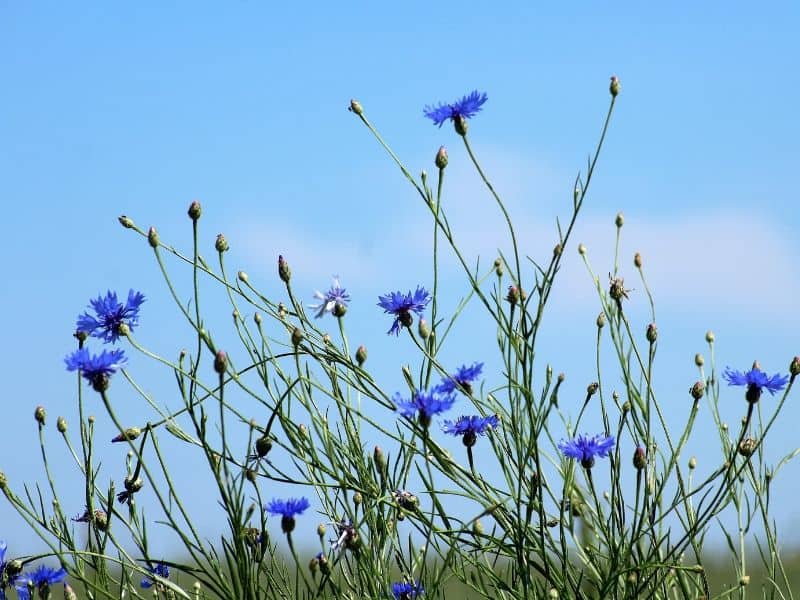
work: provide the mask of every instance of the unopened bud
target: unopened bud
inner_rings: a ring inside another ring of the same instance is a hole
[[[640,446],[635,449],[633,459],[633,464],[636,469],[640,471],[646,467],[647,461],[645,449]]]
[[[419,336],[423,339],[428,339],[431,333],[430,327],[428,323],[424,318],[420,318],[418,322],[418,332]]]
[[[640,269],[642,266],[642,258],[640,253],[636,252],[634,256],[634,264],[636,268]]]
[[[484,528],[482,522],[478,519],[474,520],[472,526],[472,531],[474,535],[482,535],[484,532]]]
[[[706,342],[710,344],[714,342],[715,341],[715,337],[714,332],[710,330],[706,332],[705,337]]]
[[[701,353],[696,353],[694,359],[696,366],[701,367],[704,365],[704,358]]]
[[[578,246],[578,251],[581,256],[585,255],[587,251],[587,247],[582,243],[581,242]]]
[[[61,434],[66,433],[67,429],[67,422],[65,418],[63,416],[59,416],[57,419],[57,429]]]
[[[519,303],[521,296],[519,289],[515,286],[509,286],[506,298],[507,301],[513,305],[515,305]]]
[[[121,215],[118,219],[119,223],[125,228],[133,228],[135,225],[132,219],[131,219],[125,215]]]
[[[441,146],[438,151],[435,158],[435,163],[436,167],[440,169],[444,169],[448,164],[448,155],[446,150],[444,146]]]
[[[587,387],[587,399],[596,394],[599,388],[599,383],[597,382],[591,382]]]
[[[137,427],[132,427],[126,429],[111,440],[112,444],[113,443],[128,441],[132,441],[138,438],[141,433],[141,429]]]
[[[357,362],[359,366],[363,366],[363,365],[367,358],[367,350],[364,345],[360,345],[357,349],[355,356]]]
[[[64,600],[77,600],[77,595],[73,589],[69,584],[65,582],[64,585]]]
[[[616,216],[615,220],[615,224],[617,228],[621,228],[623,226],[624,222],[624,217],[623,213],[619,212]]]
[[[291,276],[291,271],[288,263],[282,255],[279,255],[278,260],[278,273],[281,280],[285,283],[289,283]]]
[[[755,452],[757,445],[757,441],[753,438],[746,438],[740,442],[737,450],[739,454],[745,457],[750,457]]]
[[[215,248],[220,254],[229,250],[229,245],[224,235],[220,233],[217,237],[215,243]]]
[[[688,466],[690,470],[692,470],[696,468],[697,464],[697,460],[695,456],[691,456],[688,462]]]
[[[694,400],[699,400],[703,397],[705,389],[705,384],[701,381],[696,381],[690,389],[690,393]]]
[[[153,248],[157,248],[159,246],[160,240],[158,233],[154,227],[150,227],[148,231],[148,241],[149,245]]]
[[[556,257],[560,256],[562,252],[562,248],[561,244],[556,244],[554,247],[553,252],[553,256]]]
[[[228,359],[227,354],[221,350],[216,353],[214,361],[214,368],[215,372],[221,375],[225,373],[227,369]]]
[[[44,407],[40,405],[35,408],[34,415],[35,419],[39,424],[40,426],[44,426],[46,417],[46,411]]]
[[[321,538],[322,538],[326,535],[327,529],[325,523],[320,523],[317,528],[317,535]]]
[[[363,113],[363,108],[361,104],[355,99],[351,99],[350,105],[347,109],[360,117]]]
[[[386,458],[382,450],[379,446],[375,446],[373,453],[373,460],[376,468],[380,473],[384,472],[387,466]]]
[[[254,321],[257,326],[261,325],[263,319],[261,314],[258,312],[256,312],[253,317]]]
[[[598,316],[596,320],[596,324],[599,329],[604,327],[606,323],[606,318],[605,313],[601,312]]]
[[[248,282],[249,278],[248,274],[244,271],[240,270],[237,275],[238,278],[241,282],[246,283]]]
[[[750,576],[748,575],[743,575],[739,580],[739,584],[742,588],[743,587],[747,586],[750,582]]]
[[[616,75],[612,75],[610,79],[610,83],[609,88],[610,94],[615,98],[619,93],[621,89],[621,85],[619,79]]]
[[[658,335],[658,331],[657,327],[654,323],[650,323],[647,327],[646,332],[646,339],[652,344],[656,342]]]
[[[291,341],[294,347],[297,348],[303,339],[304,336],[302,331],[299,327],[295,327],[291,335]]]
[[[197,221],[200,217],[202,213],[201,205],[200,205],[199,201],[195,200],[191,202],[191,203],[187,212],[188,216],[193,220],[191,221]]]
[[[256,440],[255,445],[256,453],[259,458],[265,457],[271,450],[273,445],[272,441],[268,435],[263,435]]]
[[[363,502],[363,495],[359,492],[355,492],[353,495],[353,503],[356,507],[357,506],[361,505]]]
[[[88,337],[88,333],[84,331],[78,330],[73,334],[73,335],[80,345],[82,347],[84,342],[85,342]]]
[[[792,377],[796,377],[800,372],[800,356],[795,356],[792,360],[789,367],[789,372]]]

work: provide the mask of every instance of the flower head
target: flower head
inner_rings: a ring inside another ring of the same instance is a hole
[[[90,300],[91,307],[94,311],[95,315],[86,312],[77,318],[77,330],[112,343],[116,342],[120,335],[120,326],[124,324],[132,331],[138,325],[139,311],[141,305],[145,300],[144,295],[131,289],[129,292],[127,301],[124,305],[119,301],[115,292],[108,291],[105,297],[101,296],[94,300]]]
[[[749,402],[754,403],[759,400],[763,389],[767,389],[771,395],[783,389],[789,380],[789,376],[783,376],[778,373],[770,376],[763,372],[756,363],[750,371],[745,372],[735,371],[727,367],[723,373],[723,377],[727,380],[729,385],[747,386],[746,397]]]
[[[434,390],[443,393],[450,393],[454,391],[459,387],[471,394],[472,390],[471,383],[480,376],[483,368],[483,363],[475,363],[468,367],[465,364],[458,368],[454,374],[443,378],[441,383],[434,388]]]
[[[378,305],[387,313],[396,315],[391,328],[387,333],[398,335],[400,330],[401,326],[410,327],[413,322],[412,313],[421,314],[431,299],[430,294],[423,288],[418,286],[413,293],[410,290],[406,295],[399,291],[390,293],[384,296],[379,296],[379,300]]]
[[[488,430],[496,428],[499,424],[499,417],[495,415],[484,417],[477,415],[471,416],[461,416],[454,422],[445,420],[443,428],[443,432],[456,436],[463,436],[463,442],[465,446],[471,447],[476,443],[478,435],[484,435]]]
[[[432,416],[443,412],[451,408],[455,401],[455,396],[451,394],[442,395],[434,391],[429,392],[424,390],[421,390],[414,393],[410,400],[406,400],[397,392],[392,399],[397,406],[397,411],[403,416],[412,420],[419,412],[419,420],[425,427],[429,424]]]
[[[273,499],[265,506],[265,510],[269,513],[275,515],[280,515],[282,519],[281,523],[283,531],[288,534],[294,529],[295,523],[295,516],[301,514],[311,506],[308,498],[302,497],[300,498],[290,498],[285,500],[279,499]]]
[[[41,565],[35,570],[17,577],[14,583],[19,598],[25,600],[30,597],[30,591],[31,587],[39,591],[40,597],[44,597],[48,596],[46,591],[51,586],[62,581],[66,578],[67,572],[65,568],[55,569]]]
[[[152,574],[165,579],[169,578],[170,572],[168,565],[158,562],[155,566],[148,569]],[[151,588],[156,582],[153,577],[148,577],[141,580],[140,585],[143,588]]]
[[[392,592],[395,600],[412,600],[424,594],[424,587],[418,582],[414,583],[404,582],[397,582],[392,584]]]
[[[90,382],[96,391],[101,392],[107,390],[109,377],[128,362],[123,350],[102,351],[99,355],[90,355],[88,348],[81,348],[64,358],[68,371],[80,370],[83,377]]]
[[[589,469],[594,465],[595,457],[604,457],[608,456],[616,441],[613,436],[598,435],[591,437],[585,434],[578,436],[572,440],[562,441],[557,445],[565,456],[581,461],[583,467]]]
[[[324,293],[316,291],[314,295],[321,303],[309,306],[312,310],[317,310],[315,317],[318,318],[322,317],[326,312],[333,313],[337,305],[346,309],[347,304],[350,300],[350,296],[343,287],[341,289],[338,277],[334,277],[332,285],[328,291]]]
[[[424,115],[433,121],[434,125],[440,126],[448,119],[454,121],[458,118],[469,119],[480,111],[482,106],[487,100],[487,94],[474,90],[473,92],[452,103],[441,103],[437,106],[426,106],[423,111]]]

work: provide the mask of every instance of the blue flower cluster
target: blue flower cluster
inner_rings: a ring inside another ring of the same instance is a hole
[[[395,600],[412,600],[424,594],[424,589],[421,583],[417,581],[416,583],[402,582],[397,582],[392,584],[392,593]]]
[[[155,566],[148,569],[152,575],[155,575],[164,579],[168,579],[170,576],[169,566],[159,561]],[[140,586],[146,589],[152,587],[157,581],[152,577],[150,577],[141,579]]]
[[[13,582],[19,600],[31,600],[31,590],[36,590],[41,598],[49,597],[49,588],[53,585],[57,583],[63,582],[68,572],[64,568],[56,569],[51,568],[41,564],[37,569],[29,573],[25,573],[16,577]],[[4,593],[0,591],[0,597],[5,598]]]

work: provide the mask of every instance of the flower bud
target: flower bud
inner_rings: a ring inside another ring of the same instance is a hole
[[[633,464],[637,471],[640,471],[646,467],[647,461],[646,453],[644,447],[638,446],[635,450],[633,458]]]
[[[318,560],[320,559],[315,556],[309,561],[309,571],[313,574],[315,574],[319,567],[320,561]]]
[[[125,215],[121,215],[118,219],[119,223],[125,228],[132,228],[135,226],[133,220],[128,217]]]
[[[444,169],[448,164],[448,155],[446,150],[444,146],[441,146],[438,151],[435,158],[435,163],[436,167],[440,169]]]
[[[696,353],[694,359],[696,366],[701,367],[704,365],[704,358],[701,353]]]
[[[383,473],[387,466],[386,458],[382,450],[379,446],[375,446],[373,453],[373,459],[377,472]]]
[[[792,377],[793,378],[800,374],[800,356],[795,356],[792,360],[789,367],[789,372]]]
[[[138,438],[141,433],[141,429],[137,427],[132,427],[126,429],[111,440],[112,443],[127,441],[132,441]]]
[[[326,525],[324,523],[320,523],[317,528],[317,534],[320,538],[324,538],[325,534],[326,536],[327,529]]]
[[[65,582],[64,585],[64,600],[77,600],[77,595],[73,589],[69,584]]]
[[[579,255],[583,256],[585,255],[587,251],[587,247],[582,243],[581,242],[578,246],[578,249]]]
[[[619,304],[623,298],[629,298],[627,293],[629,290],[624,289],[624,279],[621,277],[615,277],[611,279],[609,289],[609,296]]]
[[[737,450],[739,454],[745,457],[750,457],[755,452],[757,445],[757,441],[753,438],[746,438],[740,442]]]
[[[264,457],[271,451],[273,444],[269,436],[265,434],[257,439],[255,443],[256,454],[260,458]]]
[[[40,426],[44,426],[46,417],[46,411],[44,407],[40,405],[35,408],[34,415],[35,419]]]
[[[509,286],[506,298],[507,301],[513,305],[515,305],[519,303],[521,295],[519,289],[515,286]]]
[[[214,361],[214,369],[217,374],[221,375],[225,373],[227,369],[228,361],[228,357],[224,351],[221,350],[216,353]]]
[[[160,243],[160,239],[158,233],[154,227],[150,227],[148,231],[148,241],[149,245],[153,248],[157,248]]]
[[[346,304],[339,302],[335,302],[332,312],[333,317],[342,318],[346,314],[347,308]]]
[[[130,333],[130,328],[128,324],[124,322],[123,322],[118,325],[116,330],[119,336],[124,337],[128,337]]]
[[[750,576],[748,575],[743,575],[739,580],[739,584],[742,588],[743,587],[747,586],[750,582]]]
[[[279,255],[278,260],[278,273],[281,280],[285,283],[289,283],[291,276],[291,271],[288,263],[282,255]]]
[[[215,244],[215,248],[220,254],[229,250],[229,245],[224,235],[221,232],[216,238]]]
[[[624,216],[622,212],[618,212],[615,219],[615,224],[617,228],[621,228],[623,226],[624,222]]]
[[[606,322],[606,318],[605,313],[601,312],[598,316],[596,320],[596,324],[599,330],[605,326]]]
[[[597,382],[591,382],[587,387],[587,400],[592,396],[597,393],[597,392],[599,388],[599,383]]]
[[[244,271],[239,270],[237,276],[238,278],[241,282],[246,283],[248,282],[249,278],[248,274]]]
[[[710,344],[715,342],[715,336],[713,332],[713,331],[710,330],[706,332],[705,337],[706,342]]]
[[[302,331],[299,327],[295,327],[291,335],[291,340],[293,347],[297,348],[303,339],[304,336]]]
[[[454,116],[453,121],[455,130],[458,135],[465,136],[468,130],[468,126],[466,118],[462,115],[459,114]]]
[[[359,492],[355,492],[353,495],[353,503],[356,507],[357,506],[361,505],[363,502],[363,495]]]
[[[690,470],[694,470],[696,468],[697,464],[697,460],[695,456],[691,456],[688,462],[688,466]]]
[[[484,532],[484,528],[482,522],[478,519],[477,519],[473,521],[472,527],[472,531],[474,535],[482,535]]]
[[[257,326],[261,325],[263,319],[260,313],[256,312],[253,317],[254,321]]]
[[[363,109],[361,104],[356,100],[351,98],[350,105],[348,110],[359,116],[363,115]]]
[[[0,490],[5,490],[7,487],[7,477],[3,471],[0,471]]]
[[[696,402],[703,397],[705,389],[705,384],[701,381],[696,381],[690,389],[690,393]]]
[[[553,256],[556,257],[560,256],[562,253],[563,248],[562,247],[560,243],[554,246],[553,252]]]
[[[357,362],[359,366],[363,366],[363,365],[367,358],[367,350],[364,345],[360,345],[357,349],[355,356]]]
[[[637,269],[641,269],[642,265],[642,258],[640,253],[636,252],[634,256],[634,264]]]
[[[657,327],[654,323],[650,323],[647,327],[646,332],[646,338],[648,342],[652,344],[656,342],[658,335],[658,331]]]
[[[66,433],[67,429],[67,423],[66,419],[62,416],[57,417],[57,430],[62,434]]]
[[[200,205],[199,201],[195,200],[191,202],[191,203],[187,212],[188,216],[195,222],[199,219],[202,213],[201,205]]]
[[[424,340],[428,339],[431,334],[431,330],[428,323],[425,318],[420,318],[418,322],[418,333],[420,337]]]
[[[72,335],[78,340],[79,344],[79,347],[82,347],[84,343],[88,337],[88,333],[84,331],[78,330]]]
[[[9,577],[9,579],[13,579],[17,575],[23,571],[24,565],[21,560],[17,559],[12,560],[8,561],[5,567],[5,572]]]
[[[616,98],[619,93],[621,89],[621,85],[619,79],[616,75],[612,75],[610,79],[609,91],[612,97]]]

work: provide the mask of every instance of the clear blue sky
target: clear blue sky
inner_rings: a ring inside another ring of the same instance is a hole
[[[449,125],[438,130],[422,117],[422,106],[479,89],[490,95],[482,113],[470,124],[472,141],[520,227],[524,252],[545,257],[555,243],[554,218],[567,212],[573,178],[594,145],[606,109],[608,76],[618,73],[623,89],[603,156],[556,295],[539,359],[566,373],[576,407],[592,375],[594,322],[599,307],[574,247],[582,240],[599,275],[610,271],[614,214],[624,212],[623,270],[635,291],[631,311],[645,330],[645,301],[629,261],[640,250],[656,300],[660,337],[658,382],[665,405],[674,404],[678,424],[690,403],[686,390],[697,377],[692,360],[708,328],[716,331],[719,364],[747,368],[756,357],[769,372],[784,370],[800,348],[796,300],[800,293],[795,232],[800,224],[793,182],[800,159],[798,5],[719,2],[535,8],[533,3],[455,5],[443,2],[390,4],[341,2],[315,5],[180,2],[119,5],[0,2],[0,196],[5,254],[0,321],[6,348],[0,366],[4,388],[1,466],[18,491],[20,481],[42,480],[32,413],[37,404],[47,405],[54,452],[56,414],[75,420],[74,377],[62,369],[77,315],[97,292],[135,287],[147,294],[140,340],[170,356],[189,342],[144,242],[117,225],[116,216],[126,213],[142,226],[157,225],[163,239],[189,249],[188,203],[202,201],[205,255],[212,258],[214,236],[221,231],[230,239],[229,268],[246,270],[268,293],[278,293],[274,262],[279,252],[290,258],[298,291],[312,293],[337,273],[355,298],[347,320],[352,344],[366,343],[389,388],[400,389],[399,364],[410,359],[408,340],[385,339],[386,319],[374,305],[380,292],[430,283],[426,213],[411,189],[346,107],[354,96],[413,172],[428,169],[440,144],[451,149],[446,202],[469,255],[492,261],[504,230],[495,209],[466,164],[466,157]],[[777,479],[773,508],[783,534],[800,524],[791,492],[800,468],[793,464]],[[766,450],[774,460],[793,449],[799,409],[792,401]],[[0,502],[0,537],[25,546],[26,529]],[[157,395],[169,388],[169,374],[151,375],[140,356],[131,365]],[[141,410],[120,381],[116,390],[124,415],[134,420]],[[103,480],[121,475],[123,449],[110,452]],[[230,323],[224,301],[207,304],[221,331]],[[699,458],[712,451],[706,430],[691,447]],[[727,393],[732,423],[739,417],[741,394]],[[452,350],[452,363],[490,359]],[[446,280],[456,282],[456,268],[445,260]]]

